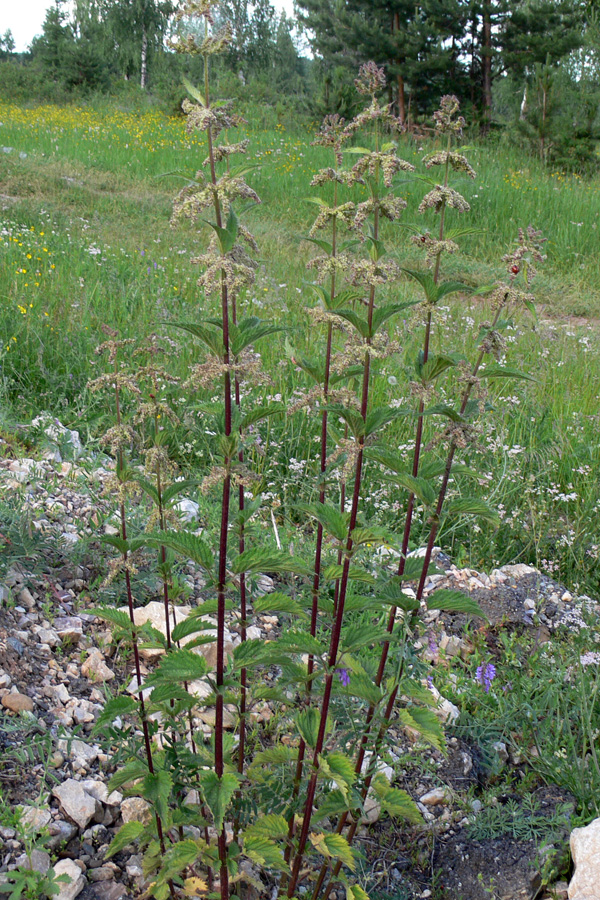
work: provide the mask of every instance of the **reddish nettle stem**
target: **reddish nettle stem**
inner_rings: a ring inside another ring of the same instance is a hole
[[[216,696],[215,721],[215,773],[221,779],[224,772],[223,737],[224,733],[224,699],[223,692],[225,663],[224,652],[224,638],[225,628],[228,532],[231,482],[230,469],[231,460],[227,454],[224,460],[225,475],[223,481],[219,549],[217,596]],[[229,340],[229,312],[228,289],[223,271],[221,277],[221,305],[222,319],[224,379],[224,427],[226,438],[232,434],[232,407]],[[229,892],[227,861],[227,839],[224,824],[217,841],[220,865],[220,890],[221,900],[228,900]],[[217,186],[217,180],[212,130],[210,124],[207,133],[211,179],[213,186]],[[206,108],[210,106],[208,56],[205,55],[204,64]],[[215,190],[214,199],[214,206],[217,227],[222,227],[222,218],[220,201]]]
[[[160,463],[158,463],[156,470],[157,500],[159,519],[159,527],[162,532],[166,532],[166,525],[162,494],[162,482],[160,470]],[[163,571],[163,596],[165,613],[166,633],[167,648],[171,649],[171,631],[169,617],[170,611],[169,590],[166,575]],[[160,548],[161,560],[163,567],[166,565],[166,548],[162,545]],[[176,623],[175,614],[173,610],[174,625]]]
[[[318,758],[324,746],[326,724],[331,696],[334,673],[339,648],[348,581],[350,562],[353,549],[352,532],[356,526],[362,476],[364,445],[361,443],[357,458],[351,511],[342,573],[340,581],[340,591],[337,613],[331,637],[328,661],[328,672],[325,679],[324,691],[321,705],[320,724],[312,762],[313,772],[309,782],[303,818],[303,825],[288,887],[287,896],[291,898],[294,894],[309,833],[318,776],[319,764]],[[368,398],[368,387],[370,363],[370,353],[366,351],[363,384],[363,408],[366,416],[366,402]]]
[[[457,445],[453,440],[449,449],[435,512],[431,520],[431,527],[418,586],[416,599],[420,602],[423,596],[427,574],[435,542],[439,529],[439,521],[446,495]],[[472,381],[467,384],[464,391],[459,414],[464,415],[472,390],[473,386]],[[481,350],[471,373],[472,378],[476,377],[486,354]],[[502,307],[500,303],[494,317],[490,330],[494,329],[500,316]],[[412,614],[411,625],[415,617],[415,613]]]
[[[341,635],[353,547],[352,533],[356,527],[359,507],[364,457],[364,438],[361,438],[357,456],[350,514],[337,606],[330,643],[325,681],[320,713],[320,723],[312,761],[312,772],[308,785],[303,817],[302,827],[287,889],[288,898],[294,897],[310,829],[319,770],[319,758],[324,746],[327,720]],[[367,416],[369,396],[371,354],[368,346],[364,357],[361,399],[361,416],[364,422]],[[369,294],[368,321],[371,328],[375,301],[375,287],[371,286]],[[379,228],[379,210],[376,204],[374,215],[374,239],[378,240]]]
[[[238,771],[240,775],[244,773],[247,703],[247,668],[242,668],[240,674],[240,716],[238,758]],[[247,638],[247,588],[245,575],[243,571],[240,575],[240,609],[241,643],[245,642]],[[245,507],[244,486],[240,483],[238,491],[238,506],[240,514],[239,530],[239,553],[242,554],[245,550],[245,530],[243,515]],[[237,408],[241,409],[240,383],[237,374],[234,381],[235,403]],[[232,320],[235,326],[237,323],[237,307],[235,297],[232,297]],[[237,457],[241,465],[244,461],[243,450],[241,446]]]
[[[331,372],[331,363],[333,339],[333,325],[329,321],[327,335],[323,387],[324,406],[321,417],[320,454],[320,472],[319,503],[324,505],[326,496],[325,483],[328,451],[327,436],[328,412],[326,406],[328,397]],[[318,621],[318,604],[322,562],[323,536],[323,525],[318,521],[317,528],[313,574],[310,632],[311,636],[316,637]],[[292,795],[292,804],[296,801],[300,788],[306,751],[306,742],[301,738],[298,750],[298,755]],[[287,845],[284,854],[285,861],[289,863],[292,851],[292,839],[294,834],[295,818],[292,810],[289,821]],[[314,669],[314,656],[309,654],[307,666],[307,683],[306,688],[307,696],[311,695]],[[332,258],[337,257],[337,221],[334,215],[332,227]],[[335,295],[336,285],[335,269],[331,276],[331,296],[332,306]],[[334,182],[334,209],[338,204],[338,184]],[[336,591],[340,583],[336,581]]]
[[[326,406],[328,398],[331,372],[331,364],[333,337],[333,326],[329,321],[327,335],[323,387],[324,408],[321,417],[320,454],[320,471],[321,477],[319,497],[319,504],[325,504],[325,476],[328,452],[327,437],[328,413]],[[323,525],[319,522],[317,528],[312,595],[311,620],[310,632],[312,636],[316,636],[318,617],[318,601],[321,571],[323,536]],[[314,657],[310,654],[308,660],[308,670],[307,693],[311,693],[312,686],[312,678],[314,667]],[[337,222],[334,216],[332,228],[332,258],[337,257]],[[334,270],[331,277],[331,300],[333,305],[336,285]],[[338,199],[337,182],[334,187],[334,207],[337,207]]]
[[[133,595],[129,567],[129,554],[125,548],[123,555],[128,610],[132,631],[132,641],[135,669],[138,687],[138,697],[140,708],[140,715],[146,755],[150,774],[154,774],[154,768],[152,750],[148,722],[142,688],[141,666],[138,646],[137,629],[135,621]],[[127,532],[125,502],[121,497],[120,504],[120,513],[121,535],[123,541],[127,541]],[[156,813],[157,832],[162,853],[165,854],[165,843],[161,817]],[[115,382],[116,421],[119,428],[122,423],[118,381]],[[123,471],[124,463],[123,453],[121,448],[118,453],[118,461],[119,469]],[[118,375],[118,362],[115,356],[115,375]],[[170,892],[174,897],[174,889],[170,884]]]
[[[409,546],[415,502],[415,494],[410,492],[408,500],[401,550],[401,554],[398,566],[397,574],[400,579],[404,573]],[[419,407],[413,457],[412,474],[414,478],[418,476],[423,439],[423,434],[425,402],[422,397],[419,402]],[[423,363],[427,362],[429,358],[432,323],[432,312],[431,307],[428,311],[423,344]],[[357,763],[359,773],[361,769],[370,726],[375,711],[372,705],[368,711],[364,735],[361,741],[361,751]],[[376,680],[377,687],[382,684],[389,651],[389,642],[385,641],[383,645]],[[443,200],[440,216],[439,241],[443,241],[445,223],[446,201]],[[396,608],[392,606],[389,613],[387,625],[387,631],[390,636],[393,632],[396,616]],[[434,274],[434,283],[438,284],[440,271],[441,250],[437,253]],[[449,163],[447,158],[445,165],[444,188],[448,185]],[[450,138],[447,145],[450,149]]]
[[[398,572],[400,578],[404,572],[406,556],[408,552],[415,500],[415,494],[410,492],[408,500]],[[425,402],[423,398],[420,398],[413,461],[412,474],[414,478],[418,476],[422,443]],[[423,348],[423,362],[427,363],[429,356],[432,322],[432,310],[428,309]],[[440,215],[439,241],[443,240],[444,236],[446,203],[444,198]],[[436,256],[434,275],[434,283],[438,284],[440,271],[441,249]],[[395,618],[395,608],[391,608],[388,623],[388,632],[392,634]],[[444,188],[448,185],[449,165],[448,159],[446,159],[444,177]],[[380,664],[380,670],[385,668],[389,643],[384,646],[385,657]],[[450,138],[447,145],[450,150]],[[383,671],[381,671],[381,679],[383,676]]]

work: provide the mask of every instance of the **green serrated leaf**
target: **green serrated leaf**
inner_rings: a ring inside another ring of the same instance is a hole
[[[357,330],[362,337],[367,338],[370,336],[370,330],[368,320],[360,316],[358,313],[351,309],[346,309],[336,308],[334,311],[336,315],[348,322]]]
[[[188,92],[201,106],[205,107],[206,105],[205,99],[199,89],[192,84],[184,75],[182,81],[185,87]]]
[[[337,818],[345,812],[349,810],[350,806],[348,792],[343,792],[337,789],[326,791],[321,801],[311,820],[315,824],[325,818]]]
[[[356,863],[353,851],[345,838],[339,834],[318,834],[313,832],[309,835],[311,843],[317,852],[327,858],[339,860],[353,872],[356,867]]]
[[[268,664],[273,657],[273,650],[271,646],[266,644],[262,639],[252,639],[241,643],[236,646],[233,653],[234,661],[234,665],[237,670],[262,665]]]
[[[437,497],[437,490],[426,477],[420,476],[415,477],[410,473],[404,472],[390,476],[393,482],[416,496],[424,505],[429,506],[434,503]]]
[[[349,885],[349,883],[346,887],[346,900],[369,900],[369,896],[363,888],[356,884]]]
[[[146,684],[151,685],[156,685],[166,682],[175,681],[181,683],[185,681],[189,682],[204,677],[207,671],[207,664],[204,657],[188,649],[176,649],[171,651],[163,656],[157,668],[148,678]]]
[[[203,606],[201,610],[193,610],[185,619],[180,622],[172,629],[171,636],[172,641],[176,643],[192,634],[194,634],[208,630],[214,630],[215,627],[214,622],[205,621],[206,614]]]
[[[437,301],[438,297],[436,284],[433,275],[428,272],[421,272],[421,271],[402,268],[402,271],[411,278],[419,283],[423,291],[428,302],[434,306]]]
[[[142,785],[142,792],[143,796],[151,805],[157,816],[164,819],[168,813],[169,805],[169,801],[173,785],[173,782],[170,774],[162,769],[153,773],[148,773],[144,778]]]
[[[348,524],[348,515],[342,512],[337,508],[330,504],[324,503],[315,503],[313,504],[303,504],[299,506],[300,510],[317,519],[323,527],[327,534],[331,535],[339,541],[343,541],[347,538]]]
[[[463,357],[457,354],[453,355],[445,354],[431,355],[427,361],[419,366],[419,376],[423,384],[431,384],[444,372],[449,368],[457,366]]]
[[[526,373],[516,369],[499,366],[487,366],[484,368],[479,370],[478,376],[482,378],[507,378],[519,380],[527,380],[533,382],[537,380]]]
[[[118,696],[107,701],[95,724],[96,729],[101,728],[107,725],[111,725],[116,718],[128,715],[138,710],[138,701],[132,697],[128,696]]]
[[[146,828],[141,822],[129,822],[121,826],[121,827],[113,839],[108,849],[105,854],[105,858],[109,858],[122,850],[140,838]]]
[[[243,320],[236,326],[232,325],[230,332],[230,349],[233,355],[237,357],[244,349],[265,337],[284,330],[283,326],[272,323],[262,322],[255,317]]]
[[[255,614],[271,614],[276,613],[304,617],[307,615],[297,600],[280,592],[273,592],[275,593],[265,595],[252,601]]]
[[[442,728],[438,719],[433,711],[419,707],[411,707],[410,710],[403,708],[397,709],[397,714],[398,718],[402,724],[418,732],[424,739],[441,752],[444,752],[444,736]]]
[[[281,871],[289,871],[289,865],[284,861],[283,848],[267,837],[259,834],[247,833],[243,836],[243,855],[247,857],[260,866]]]
[[[426,408],[423,413],[424,416],[441,415],[455,422],[466,422],[465,417],[457,410],[444,403],[438,403]]]
[[[193,707],[197,702],[197,698],[176,683],[166,682],[154,688],[151,695],[151,703],[154,706],[160,703],[176,701],[182,704],[184,708]]]
[[[461,292],[460,293],[472,294],[474,289],[470,286],[460,282],[449,281],[438,285],[438,301],[449,294]]]
[[[471,515],[488,522],[496,527],[500,524],[500,520],[497,511],[492,509],[488,504],[481,500],[474,498],[461,497],[454,500],[447,504],[445,511],[445,516],[460,516]]]
[[[128,614],[120,610],[115,609],[111,607],[97,607],[88,611],[92,614],[126,631],[131,631],[132,626],[130,618]]]
[[[381,701],[383,695],[381,687],[377,687],[372,677],[363,672],[356,672],[352,671],[349,685],[343,689],[344,693],[364,701],[375,706]]]
[[[136,758],[130,760],[112,776],[109,782],[109,791],[116,790],[125,785],[136,782],[145,777],[148,772],[148,767],[146,762],[140,758]]]
[[[277,642],[277,649],[284,653],[307,654],[314,655],[320,658],[326,653],[326,645],[317,638],[311,635],[304,630],[300,630],[288,629],[282,633]]]
[[[288,823],[284,815],[268,814],[259,817],[246,829],[245,834],[255,834],[274,839],[278,839],[285,838],[288,833]]]
[[[373,313],[370,336],[374,336],[379,330],[381,326],[393,316],[401,312],[414,305],[413,300],[401,303],[392,303],[376,308]]]
[[[162,494],[163,505],[169,505],[173,499],[181,493],[195,490],[200,485],[198,481],[185,479],[187,480],[176,481],[164,489]]]
[[[200,537],[192,532],[181,531],[179,532],[165,532],[151,533],[146,536],[146,541],[149,546],[158,547],[164,546],[185,557],[195,562],[207,571],[212,570],[214,563],[214,553],[208,544]]]
[[[224,349],[222,331],[212,329],[193,323],[183,323],[169,322],[168,324],[193,335],[203,343],[220,359],[223,357]]]
[[[279,745],[257,752],[251,765],[254,769],[272,765],[276,766],[281,765],[287,766],[291,763],[296,761],[298,757],[298,750],[284,745]]]
[[[201,850],[197,842],[191,839],[187,839],[179,841],[168,849],[162,858],[162,862],[159,879],[168,887],[168,882],[180,875],[182,871],[192,865],[198,860]],[[170,891],[167,896],[171,896]]]
[[[366,544],[376,546],[385,546],[390,545],[393,541],[388,530],[379,526],[366,526],[362,527],[357,527],[352,530],[351,537],[354,545]]]
[[[316,746],[321,718],[318,710],[314,708],[310,707],[301,711],[296,717],[296,725],[301,736],[305,743],[312,749]]]
[[[100,539],[102,543],[114,547],[122,554],[129,552],[129,542],[118,535],[102,535]]]
[[[353,581],[368,584],[376,584],[376,578],[368,571],[358,566],[350,566],[348,577],[349,581]],[[325,580],[337,580],[342,577],[343,569],[342,565],[333,564],[324,568],[322,575]]]
[[[351,788],[355,781],[356,775],[354,761],[344,754],[338,751],[332,751],[324,755],[319,757],[319,764],[326,762],[330,773],[338,787],[342,792],[346,788]]]
[[[341,645],[344,653],[355,653],[359,650],[371,645],[375,645],[384,640],[390,637],[385,628],[381,626],[358,623],[347,626],[344,630]]]
[[[446,589],[440,589],[431,593],[427,599],[427,605],[428,609],[436,609],[456,612],[474,615],[484,619],[487,618],[478,603],[465,594],[458,590]]]
[[[239,555],[233,560],[231,568],[234,574],[268,572],[290,572],[301,575],[309,575],[311,570],[303,561],[294,558],[284,551],[263,550],[259,548],[253,548]]]
[[[369,436],[379,431],[398,418],[405,414],[403,410],[386,407],[380,407],[370,411],[367,416],[364,428],[365,435]]]
[[[423,824],[423,818],[415,803],[406,791],[391,786],[384,775],[380,773],[373,778],[372,787],[381,805],[382,810],[386,812],[391,816],[405,819],[413,824],[418,825]]]
[[[302,239],[314,244],[320,248],[326,255],[331,256],[333,252],[333,247],[331,243],[325,240],[310,237],[306,237]]]
[[[221,832],[225,815],[232,798],[239,787],[238,777],[230,773],[225,773],[221,778],[213,771],[200,773],[200,781],[205,802],[212,815],[214,826],[217,832]]]

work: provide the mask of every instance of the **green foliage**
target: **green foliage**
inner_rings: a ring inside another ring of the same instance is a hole
[[[179,649],[171,652],[164,657],[150,678],[149,683],[158,685],[165,683],[191,681],[201,678],[206,674],[207,668],[205,659],[191,650]]]
[[[224,774],[221,778],[214,772],[206,772],[201,775],[201,786],[205,802],[213,817],[215,827],[219,832],[222,827],[227,808],[239,785],[237,777],[232,774]]]
[[[441,589],[432,593],[427,600],[427,605],[429,609],[437,609],[464,613],[474,615],[481,618],[486,618],[479,605],[467,595],[457,590]]]
[[[112,856],[139,839],[144,832],[144,826],[139,822],[133,822],[123,824],[113,839],[107,852],[107,857]]]
[[[414,824],[419,825],[422,821],[422,817],[416,805],[410,796],[403,790],[390,786],[385,776],[379,773],[373,780],[373,789],[375,794],[381,805],[383,811],[394,817],[400,817]]]
[[[7,900],[21,900],[25,898],[29,900],[34,900],[54,897],[60,893],[64,884],[70,884],[70,878],[66,875],[56,876],[52,868],[45,875],[37,871],[20,867],[8,874],[8,882],[0,884],[0,894],[6,895]]]

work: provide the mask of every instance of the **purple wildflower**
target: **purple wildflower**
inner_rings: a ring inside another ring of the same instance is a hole
[[[489,693],[492,682],[496,675],[496,667],[491,663],[487,663],[478,666],[476,672],[476,680],[483,686],[485,693]]]
[[[339,680],[343,686],[348,687],[350,683],[350,671],[346,668],[337,668],[336,670]]]

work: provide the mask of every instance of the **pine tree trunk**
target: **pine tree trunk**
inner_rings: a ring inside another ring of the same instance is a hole
[[[397,81],[397,114],[402,124],[405,124],[406,114],[405,89],[404,79],[398,70]],[[399,14],[397,11],[394,15],[393,28],[393,32],[397,34],[400,29]],[[397,66],[400,67],[401,62],[398,58],[396,61]]]
[[[402,124],[405,124],[406,114],[405,87],[403,77],[398,73],[397,79],[398,101],[398,116]]]
[[[145,90],[147,85],[147,66],[148,44],[148,39],[146,27],[143,24],[141,55],[141,72],[140,85],[142,90]]]
[[[491,38],[492,30],[490,4],[486,3],[483,9],[483,36],[482,57],[483,79],[483,105],[484,103],[482,129],[483,133],[488,133],[491,121],[492,97],[492,43]]]

